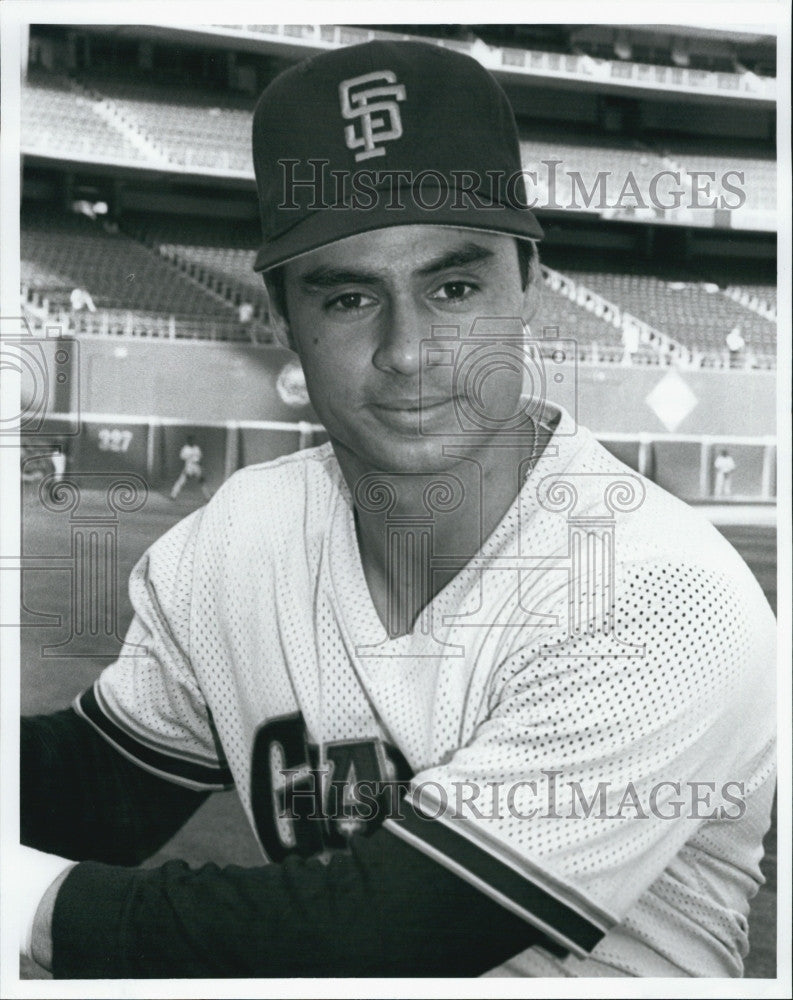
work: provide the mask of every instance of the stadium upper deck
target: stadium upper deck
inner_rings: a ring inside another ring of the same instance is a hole
[[[31,63],[23,98],[22,147],[27,169],[49,172],[44,188],[58,192],[60,171],[70,192],[106,172],[109,182],[95,181],[110,204],[110,217],[154,266],[149,293],[137,298],[121,287],[111,307],[134,312],[230,321],[239,305],[250,303],[256,323],[266,323],[267,301],[259,280],[250,270],[257,233],[240,218],[256,219],[249,140],[250,115],[258,91],[277,70],[314,49],[354,43],[373,36],[399,37],[398,29],[310,25],[260,26],[137,26],[33,29]],[[721,39],[721,47],[671,34],[658,44],[673,65],[640,61],[654,57],[634,28],[608,36],[614,52],[580,26],[446,26],[436,42],[468,51],[501,76],[519,118],[524,168],[538,177],[534,190],[541,219],[575,230],[576,220],[595,217],[655,226],[775,230],[776,184],[771,103],[774,80],[761,75],[773,69],[768,38]],[[741,325],[750,363],[765,363],[774,350],[773,281],[762,280],[747,289],[729,273],[714,285],[683,255],[689,279],[684,290],[673,290],[662,265],[604,273],[566,268],[564,259],[554,263],[568,278],[548,284],[545,308],[599,358],[624,358],[625,315],[647,328],[633,360],[668,361],[670,342],[686,349],[674,356],[725,358],[725,334]],[[728,171],[740,175],[741,209],[719,212],[633,203],[631,190],[646,195],[661,174],[674,176],[683,201],[692,194],[697,170],[711,172],[719,182]],[[33,249],[24,262],[23,281],[29,293],[63,299],[66,284],[81,283],[108,309],[114,297],[91,274],[77,271]],[[247,198],[251,211],[235,212],[232,238],[212,218],[224,218],[223,193]],[[678,103],[685,88],[703,101],[711,84],[724,92],[709,105]],[[211,209],[196,186],[212,182],[218,203]],[[652,257],[653,237],[632,238],[635,248]],[[646,91],[612,86],[642,77]],[[549,169],[566,181],[549,192]],[[731,65],[718,62],[729,50]],[[255,339],[267,339],[263,326]]]
[[[611,135],[582,124],[554,128],[519,115],[524,169],[538,176],[538,186],[531,192],[540,208],[631,217],[639,210],[646,221],[675,221],[683,210],[688,224],[719,225],[709,207],[713,199],[730,207],[729,225],[740,228],[775,229],[776,164],[764,144],[749,152],[745,142],[727,143],[704,138]],[[253,182],[249,124],[255,98],[222,91],[114,78],[106,74],[82,74],[74,78],[38,72],[31,74],[23,93],[22,150],[29,155],[167,169],[173,172],[221,174]],[[704,200],[692,194],[693,172],[708,172],[713,178],[713,196]],[[564,180],[551,195],[548,177],[551,161]],[[597,186],[600,174],[606,177],[602,189]]]

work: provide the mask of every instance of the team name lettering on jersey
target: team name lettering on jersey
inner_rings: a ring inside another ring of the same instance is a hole
[[[258,836],[265,851],[272,860],[279,861],[292,852],[307,858],[328,849],[343,848],[352,835],[394,813],[402,796],[407,789],[412,772],[403,755],[395,748],[375,739],[340,741],[319,746],[308,741],[302,713],[295,714],[266,722],[258,731],[254,741],[251,771],[251,803]]]

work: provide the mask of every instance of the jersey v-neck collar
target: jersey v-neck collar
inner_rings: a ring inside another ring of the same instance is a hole
[[[467,591],[477,584],[481,560],[497,560],[500,552],[510,549],[516,554],[530,546],[530,526],[540,508],[537,499],[537,484],[547,475],[562,472],[591,437],[587,431],[575,427],[573,420],[564,410],[548,405],[547,409],[553,417],[560,415],[556,427],[546,447],[510,506],[477,553],[428,603],[409,632],[396,637],[389,636],[375,606],[364,572],[357,535],[352,497],[340,469],[336,465],[337,491],[330,515],[325,553],[330,595],[354,658],[374,661],[382,659],[393,665],[401,659],[435,658],[443,654],[443,643],[449,630],[445,623],[445,615],[459,606]],[[335,570],[344,566],[344,578],[340,579]],[[524,537],[517,541],[516,532]]]

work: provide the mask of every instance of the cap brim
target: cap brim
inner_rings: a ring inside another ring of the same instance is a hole
[[[371,209],[329,208],[314,212],[278,237],[267,243],[257,253],[254,270],[258,272],[265,271],[327,245],[360,233],[401,225],[422,224],[483,231],[526,239],[541,240],[545,234],[534,216],[529,210],[503,207],[458,209],[448,207],[437,210],[423,209],[416,205],[404,205],[396,210],[385,205],[379,205]]]

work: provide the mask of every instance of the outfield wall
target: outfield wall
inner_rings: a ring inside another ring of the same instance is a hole
[[[215,423],[113,414],[48,415],[39,434],[27,442],[22,472],[27,476],[52,472],[48,455],[54,450],[66,450],[68,472],[120,476],[127,472],[142,477],[150,488],[167,493],[182,469],[180,450],[190,436],[203,452],[202,469],[208,485],[214,490],[239,468],[274,459],[328,440],[323,427],[304,421],[296,423],[272,421]],[[776,446],[773,437],[723,435],[615,434],[599,435],[600,442],[626,465],[685,500],[699,501],[732,499],[751,503],[774,501],[776,494]],[[714,497],[714,459],[721,448],[727,448],[735,461],[730,497]]]

